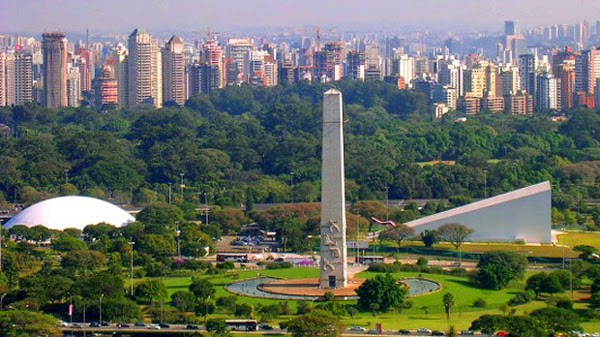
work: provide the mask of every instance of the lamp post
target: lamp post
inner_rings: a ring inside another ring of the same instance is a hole
[[[171,185],[173,184],[170,182],[168,182],[168,203],[171,204],[172,202]]]
[[[484,174],[484,198],[488,199],[487,198],[487,172],[488,172],[487,170],[483,170]]]
[[[175,233],[176,233],[177,245],[177,250],[178,258],[181,259],[180,241],[180,236],[181,232],[179,228],[177,226]]]
[[[180,192],[181,202],[183,202],[184,197],[183,193],[184,185],[184,173],[180,173]]]
[[[292,172],[290,173],[291,187],[291,202],[293,205],[294,201],[294,172]]]
[[[208,295],[205,305],[205,324],[206,324],[208,316],[208,308],[210,300],[211,295]]]
[[[132,298],[133,296],[133,277],[134,279],[133,272],[133,254],[135,242],[132,241],[132,238],[131,241],[129,243],[131,246],[130,265],[130,282],[131,280],[130,287],[130,294]]]
[[[390,220],[389,219],[389,188],[387,185],[385,188],[386,195],[385,193],[386,201],[386,221]]]
[[[209,216],[208,211],[209,213],[208,202],[208,195],[205,191],[203,194],[205,199],[205,213],[206,225],[210,224],[209,223]]]
[[[3,294],[0,298],[0,311],[3,311],[3,300],[4,298],[7,294],[7,292]]]
[[[69,184],[69,169],[65,168],[64,170],[65,176],[65,184]]]
[[[104,292],[103,294],[101,294],[100,298],[99,315],[99,322],[101,326],[102,324],[102,302],[104,296],[105,296]]]

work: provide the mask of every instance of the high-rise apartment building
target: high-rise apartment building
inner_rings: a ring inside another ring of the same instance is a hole
[[[0,53],[0,106],[6,106],[6,95],[5,97],[6,85],[5,72],[6,56],[4,53]]]
[[[464,76],[465,88],[465,93],[470,94],[471,97],[478,98],[483,98],[486,90],[486,73],[485,68],[478,65],[477,67],[467,70]]]
[[[538,61],[535,54],[524,54],[519,56],[519,66],[520,84],[521,90],[525,90],[530,96],[535,96],[536,81]]]
[[[518,25],[519,24],[514,21],[510,20],[504,22],[504,35],[516,35],[520,34],[520,30]]]
[[[120,107],[125,107],[128,103],[128,92],[129,88],[128,75],[128,66],[127,61],[128,51],[122,44],[118,44],[112,52],[112,57],[114,61],[114,75],[118,85],[118,103]]]
[[[118,105],[119,101],[119,97],[118,84],[117,80],[114,74],[114,69],[111,64],[107,64],[103,67],[102,76],[96,79],[96,83],[95,104],[100,107],[114,106]],[[108,63],[113,63],[115,59],[113,59]]]
[[[561,65],[554,67],[555,71],[555,76],[560,82],[559,87],[561,98],[561,109],[572,109],[574,106],[573,96],[575,91],[575,61],[566,60]]]
[[[580,55],[576,56],[575,67],[576,76],[575,77],[575,92],[585,92],[589,95],[594,95],[595,91],[595,83],[597,78],[600,78],[600,49],[593,49],[591,50],[583,50]]]
[[[127,58],[128,76],[128,106],[132,107],[142,104],[151,105],[157,107],[162,107],[162,76],[160,64],[161,62],[160,52],[157,40],[152,39],[151,35],[142,29],[135,29],[129,37],[128,44],[129,53]]]
[[[208,39],[200,52],[200,64],[207,64],[218,69],[219,73],[218,77],[219,81],[218,88],[221,88],[225,86],[226,77],[225,74],[224,55],[223,50],[216,41],[209,35]]]
[[[404,78],[407,87],[412,88],[412,83],[415,77],[415,59],[406,54],[396,55],[396,58],[392,60],[391,72],[390,75],[394,76],[398,76]]]
[[[69,67],[67,71],[67,105],[71,107],[79,107],[81,99],[81,75],[78,67]]]
[[[247,73],[244,68],[249,51],[254,50],[254,44],[252,39],[246,38],[244,39],[229,39],[227,45],[227,57],[229,60],[229,68],[227,72],[227,84],[236,84],[242,82],[245,73]]]
[[[559,91],[560,84],[554,76],[553,74],[545,73],[538,76],[537,79],[535,99],[535,105],[537,109],[544,110],[557,110],[561,107],[560,96],[560,89]]]
[[[42,35],[43,39],[42,45],[43,55],[44,105],[48,107],[64,107],[68,105],[67,94],[67,43],[64,32],[53,32],[51,33],[45,33]]]
[[[13,104],[18,105],[22,105],[33,101],[33,96],[32,92],[33,88],[32,53],[17,51],[14,55],[14,63],[10,66],[14,66],[14,99]]]
[[[221,82],[220,79],[221,73],[218,66],[214,66],[207,63],[202,64],[194,64],[188,65],[188,92],[189,96],[192,96],[200,94],[209,94],[218,89]]]
[[[336,81],[339,80],[343,77],[343,54],[344,46],[343,42],[329,42],[319,51],[315,51],[313,55],[314,72],[316,79],[326,78],[324,79]]]
[[[170,101],[174,102],[179,106],[184,106],[186,98],[185,66],[184,49],[184,43],[178,36],[174,35],[170,39],[166,44],[162,54],[163,95],[164,102]]]

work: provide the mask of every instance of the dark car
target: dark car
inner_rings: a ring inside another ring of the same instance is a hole
[[[101,324],[99,325],[104,326],[110,326],[110,323],[106,321],[103,321],[99,323]]]
[[[199,326],[192,324],[188,324],[186,327],[187,330],[199,330]]]
[[[118,323],[117,326],[119,328],[129,328],[130,326],[130,324],[126,323]]]
[[[96,328],[101,326],[99,322],[91,322],[89,325],[89,327],[93,327]]]
[[[446,333],[443,331],[439,331],[440,330],[436,331],[433,331],[432,334],[434,336],[446,336]]]
[[[170,328],[170,325],[166,323],[159,323],[158,326],[162,328]]]
[[[406,329],[400,329],[399,332],[399,334],[404,335],[410,335],[411,333],[411,331]]]
[[[267,324],[260,324],[258,327],[263,330],[273,330],[273,327]]]
[[[133,325],[136,327],[146,327],[146,324],[142,322],[137,322]]]

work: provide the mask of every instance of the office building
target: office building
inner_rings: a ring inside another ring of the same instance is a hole
[[[67,43],[64,32],[53,32],[51,33],[45,33],[42,35],[43,39],[42,45],[43,55],[43,71],[44,87],[43,102],[46,107],[64,107],[68,105],[67,94]]]
[[[170,39],[166,44],[162,54],[163,93],[163,98],[165,102],[173,102],[179,106],[184,106],[186,98],[185,64],[184,53],[184,43],[178,36],[174,35]]]
[[[520,30],[518,25],[519,24],[514,21],[510,20],[504,22],[504,35],[516,35],[520,34]]]

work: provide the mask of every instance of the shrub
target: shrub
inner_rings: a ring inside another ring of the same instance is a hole
[[[419,257],[416,263],[417,266],[426,266],[428,265],[428,261],[427,259],[423,257]]]
[[[466,277],[470,274],[469,273],[465,268],[454,268],[449,271],[449,275],[462,277]]]
[[[266,269],[283,269],[292,268],[293,266],[294,265],[290,262],[284,261],[280,262],[270,262],[266,264]]]
[[[573,302],[571,299],[563,297],[564,298],[557,298],[555,304],[556,307],[559,308],[570,310],[574,309],[573,308]]]
[[[474,301],[473,306],[479,308],[484,308],[488,305],[487,304],[484,298],[479,298]]]
[[[393,273],[402,271],[402,270],[404,266],[399,263],[394,262],[393,264],[379,263],[374,263],[369,266],[368,271],[372,272],[385,273]],[[404,265],[407,266],[409,265]]]
[[[515,306],[531,302],[533,299],[535,295],[531,292],[519,292],[521,293],[517,293],[514,297],[509,300],[508,304],[511,306]]]
[[[219,269],[230,270],[235,268],[234,262],[228,261],[227,262],[217,263],[216,267]]]

